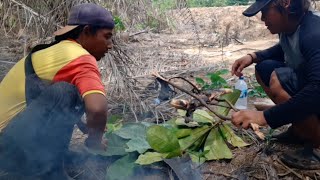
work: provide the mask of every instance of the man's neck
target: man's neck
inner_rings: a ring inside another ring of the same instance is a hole
[[[301,22],[304,17],[305,14],[304,13],[301,17],[289,20],[291,19],[288,19],[288,22],[286,27],[287,27],[285,31],[286,34],[290,34],[296,32],[297,28],[300,26]]]

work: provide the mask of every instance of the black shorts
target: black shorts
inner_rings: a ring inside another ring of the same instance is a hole
[[[296,71],[289,67],[287,67],[285,63],[280,61],[272,60],[264,60],[255,66],[256,70],[264,84],[268,87],[269,87],[270,78],[273,71],[275,71],[278,78],[283,89],[291,96],[295,95],[298,91],[302,89],[304,82],[302,76]]]

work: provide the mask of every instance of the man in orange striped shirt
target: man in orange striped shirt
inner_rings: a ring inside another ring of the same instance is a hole
[[[0,84],[0,167],[9,171],[19,172],[23,176],[29,176],[42,179],[69,179],[63,168],[63,158],[68,149],[74,125],[79,122],[82,115],[86,112],[87,118],[88,137],[85,143],[87,147],[95,149],[103,149],[102,137],[104,132],[107,118],[107,104],[105,91],[101,79],[97,63],[112,47],[112,39],[114,23],[111,13],[104,8],[92,3],[87,3],[74,6],[71,10],[67,26],[55,32],[55,40],[52,44],[35,47],[30,55],[19,61],[9,72]]]

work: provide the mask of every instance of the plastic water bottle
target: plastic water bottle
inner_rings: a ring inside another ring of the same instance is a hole
[[[245,82],[243,77],[240,77],[238,81],[237,81],[235,85],[235,89],[237,89],[241,91],[241,92],[240,96],[235,105],[236,108],[239,109],[244,110],[242,109],[247,109],[247,105],[248,99],[247,101],[248,88],[246,82]]]

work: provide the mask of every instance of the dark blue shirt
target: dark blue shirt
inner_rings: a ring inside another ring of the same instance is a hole
[[[295,33],[297,34],[297,38],[292,38],[297,40],[296,46],[291,42],[282,41],[285,34],[280,34],[280,42],[274,46],[270,48],[256,53],[259,60],[273,59],[283,61],[289,64],[289,66],[296,70],[302,78],[304,82],[304,87],[289,100],[283,104],[279,104],[270,109],[264,111],[264,116],[270,127],[275,128],[287,124],[302,121],[312,114],[320,114],[320,108],[318,103],[320,103],[320,17],[311,12],[307,12],[301,21],[300,25]],[[300,60],[295,60],[288,63],[289,59],[298,59]]]

